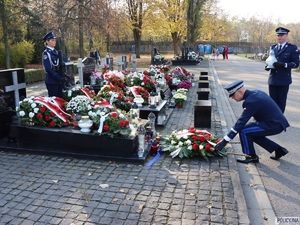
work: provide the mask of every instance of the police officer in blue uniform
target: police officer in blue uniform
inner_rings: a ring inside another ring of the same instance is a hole
[[[288,35],[289,31],[288,29],[282,27],[278,27],[275,31],[276,31],[278,43],[271,46],[270,51],[273,50],[277,59],[277,62],[273,63],[274,69],[269,69],[265,68],[266,70],[270,70],[270,73],[268,81],[269,89],[269,94],[271,98],[275,101],[283,113],[285,110],[287,97],[289,89],[289,85],[292,83],[291,70],[299,66],[299,54],[298,47],[295,45],[287,42]]]
[[[63,77],[59,73],[59,59],[58,52],[55,48],[56,42],[56,38],[53,32],[48,32],[43,38],[44,43],[46,47],[42,55],[42,59],[44,68],[46,73],[46,76],[45,81],[48,92],[48,96],[50,97],[54,96],[58,97],[62,97],[63,81],[64,81]]]
[[[269,158],[277,160],[288,153],[288,150],[269,139],[265,136],[275,135],[287,130],[285,129],[290,126],[287,120],[278,106],[265,92],[258,90],[249,90],[244,87],[243,81],[239,80],[225,87],[229,94],[229,97],[233,98],[236,102],[244,101],[242,105],[243,109],[243,113],[239,118],[228,134],[215,146],[215,150],[219,151],[223,149],[229,141],[233,139],[238,133],[240,138],[243,153],[250,156],[243,159],[237,159],[238,162],[245,163],[253,162],[254,163],[258,163],[259,159],[255,151],[253,143],[256,143],[271,153],[275,151],[275,154]],[[248,122],[251,118],[252,116],[256,122]]]

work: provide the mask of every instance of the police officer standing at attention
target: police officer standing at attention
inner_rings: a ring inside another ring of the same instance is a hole
[[[46,74],[46,76],[45,81],[48,92],[48,96],[50,97],[54,96],[58,97],[62,97],[63,81],[64,81],[63,77],[59,74],[59,59],[58,52],[55,48],[56,44],[56,38],[53,32],[48,32],[43,38],[44,44],[46,48],[43,53],[42,58],[43,56],[43,64]]]
[[[266,136],[276,135],[286,130],[289,124],[285,117],[278,106],[265,92],[258,90],[249,90],[244,87],[243,81],[239,80],[225,87],[229,94],[229,97],[233,98],[236,102],[244,101],[242,105],[243,109],[243,112],[229,133],[215,146],[215,150],[218,151],[222,150],[230,140],[232,140],[239,132],[239,135],[243,153],[250,156],[244,159],[237,159],[238,162],[245,163],[253,162],[258,164],[259,160],[254,148],[254,143],[259,145],[271,153],[275,151],[275,155],[271,156],[270,159],[277,160],[288,153],[288,150],[269,139]],[[252,116],[256,121],[248,123]]]
[[[283,27],[279,27],[274,31],[276,31],[278,43],[271,46],[270,51],[273,50],[278,61],[273,63],[274,69],[265,68],[268,72],[270,69],[270,73],[268,81],[269,89],[269,94],[271,98],[275,101],[283,113],[284,113],[286,105],[287,95],[289,90],[289,86],[292,82],[291,69],[297,68],[299,65],[299,55],[298,48],[296,45],[288,43],[287,41],[289,30]]]

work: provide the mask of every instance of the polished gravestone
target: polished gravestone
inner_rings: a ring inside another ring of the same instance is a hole
[[[162,90],[161,91],[161,96],[162,100],[160,101],[158,105],[154,106],[156,107],[151,109],[149,105],[145,105],[141,108],[140,109],[140,118],[143,119],[148,119],[149,114],[152,112],[154,113],[156,118],[155,120],[155,124],[159,126],[165,126],[173,111],[173,109],[170,105],[171,92],[170,88],[166,88]]]
[[[24,69],[14,69],[0,70],[0,139],[6,137],[8,130],[8,126],[11,122],[12,118],[15,114],[15,107],[19,105],[19,102],[22,97],[26,97],[26,85],[25,80]]]
[[[83,69],[83,84],[88,85],[90,84],[90,77],[95,70],[96,68],[96,63],[94,58],[87,57],[83,59],[82,62],[84,66]]]
[[[168,101],[166,100],[162,100],[159,105],[158,105],[154,108],[150,108],[150,106],[144,106],[141,108],[140,109],[140,118],[145,119],[147,119],[150,113],[153,112],[155,115],[155,124],[159,126],[165,126],[173,111],[173,108],[168,107]]]
[[[15,151],[23,153],[47,155],[54,155],[71,157],[83,159],[93,159],[97,160],[101,159],[106,160],[123,161],[137,163],[144,163],[149,153],[149,148],[145,150],[143,157],[138,157],[137,152],[139,144],[137,136],[129,138],[111,138],[107,136],[95,135],[91,133],[83,133],[77,128],[70,126],[59,128],[53,128],[37,126],[24,126],[18,123],[10,125],[10,132],[9,136],[18,142],[6,142],[4,139],[0,140],[0,149],[8,151]]]

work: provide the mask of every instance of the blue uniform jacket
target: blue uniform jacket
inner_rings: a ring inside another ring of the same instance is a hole
[[[287,64],[287,68],[283,68],[271,69],[268,81],[268,84],[271,85],[277,86],[288,85],[292,83],[291,70],[291,69],[296,68],[299,66],[299,54],[298,47],[295,45],[287,42],[280,52],[278,50],[278,46],[279,45],[275,44],[270,47],[272,48],[279,63],[280,62],[285,63]]]
[[[277,105],[265,92],[258,90],[246,90],[244,94],[244,101],[242,105],[243,109],[243,113],[242,114],[235,124],[232,129],[237,132],[230,131],[227,135],[229,138],[233,139],[235,135],[241,131],[245,126],[249,120],[250,120],[252,116],[255,120],[256,125],[266,130],[272,130],[275,125],[281,124],[283,130],[287,130],[285,129],[290,126],[287,120],[280,109]]]
[[[45,83],[48,84],[62,84],[62,78],[58,71],[59,67],[59,61],[58,54],[57,50],[51,50],[50,48],[46,48],[42,56],[43,60],[43,64],[46,74]]]

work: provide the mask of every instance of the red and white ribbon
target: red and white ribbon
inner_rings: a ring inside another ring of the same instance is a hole
[[[38,103],[44,106],[50,110],[52,112],[59,118],[64,122],[67,122],[67,116],[70,116],[71,118],[71,115],[65,112],[61,109],[61,105],[53,98],[46,98],[42,96],[38,96],[40,97],[34,97],[33,102]]]

